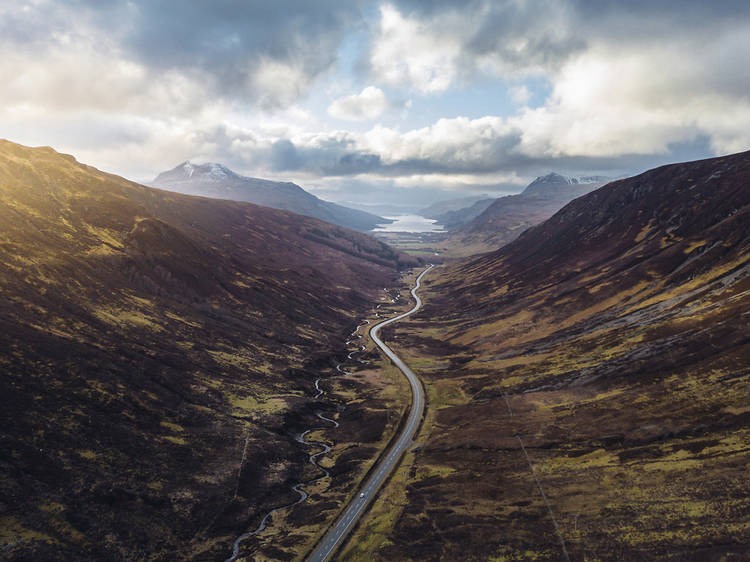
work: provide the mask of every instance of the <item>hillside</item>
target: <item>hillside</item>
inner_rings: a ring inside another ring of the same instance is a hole
[[[419,215],[436,220],[438,224],[442,225],[449,230],[457,227],[469,221],[474,218],[490,205],[495,200],[485,195],[480,195],[453,199],[436,202],[418,211]]]
[[[4,560],[124,560],[225,559],[235,536],[257,522],[264,510],[290,497],[289,483],[298,481],[308,458],[294,438],[315,420],[314,379],[331,371],[333,355],[343,353],[346,335],[404,268],[416,262],[368,236],[296,214],[239,202],[211,200],[152,189],[97,170],[49,148],[29,148],[0,140],[0,396],[0,527]],[[382,430],[360,407],[359,416]]]
[[[198,165],[186,162],[171,170],[160,173],[151,183],[153,186],[175,192],[214,198],[244,201],[268,207],[289,211],[355,230],[364,231],[372,230],[377,224],[386,224],[393,221],[359,210],[351,209],[334,203],[322,200],[290,182],[278,182],[242,176],[219,164],[209,163]]]
[[[602,186],[608,180],[597,176],[578,178],[573,178],[553,173],[535,179],[522,193],[498,198],[486,205],[467,210],[458,216],[447,216],[442,220],[451,222],[455,229],[447,243],[454,253],[460,253],[464,255],[492,251],[512,241],[528,228],[547,219],[570,201]]]
[[[452,230],[460,227],[472,221],[480,215],[497,200],[490,198],[482,198],[477,200],[472,200],[471,204],[460,208],[448,210],[438,214],[422,214],[427,217],[435,219],[438,224],[442,225],[448,230]]]
[[[419,317],[393,331],[398,351],[425,381],[430,407],[416,451],[390,493],[404,506],[386,520],[370,520],[362,525],[360,554],[379,560],[430,559],[596,559],[735,560],[750,556],[750,482],[747,463],[750,444],[750,165],[750,153],[661,167],[632,178],[616,181],[571,203],[500,250],[435,271]]]

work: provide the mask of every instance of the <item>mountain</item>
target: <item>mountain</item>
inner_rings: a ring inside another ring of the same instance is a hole
[[[292,182],[278,182],[242,176],[219,164],[214,163],[198,164],[185,162],[170,170],[159,174],[151,183],[154,187],[185,194],[216,198],[250,202],[255,204],[294,212],[299,214],[316,218],[330,223],[360,231],[369,231],[379,224],[387,224],[393,221],[363,211],[352,209],[319,199]]]
[[[469,206],[454,210],[450,210],[431,218],[435,218],[438,224],[442,225],[448,230],[453,230],[462,226],[470,222],[480,215],[491,205],[497,200],[490,197],[476,201]]]
[[[454,229],[470,221],[483,212],[495,199],[482,195],[441,201],[433,204],[417,212],[427,218],[436,220],[438,224],[442,225],[448,230]]]
[[[750,151],[740,154],[662,167],[610,184],[570,202],[555,215],[495,252],[438,269],[427,279],[423,310],[408,326],[394,327],[388,337],[422,378],[431,401],[413,458],[402,469],[412,476],[391,493],[403,506],[378,527],[381,538],[366,554],[375,559],[512,559],[723,560],[747,558],[750,553],[750,481],[747,477],[750,424]]]
[[[452,211],[456,211],[470,207],[479,201],[491,199],[486,195],[480,195],[478,196],[472,196],[439,201],[428,206],[418,211],[417,213],[427,218],[436,219],[444,214]]]
[[[309,470],[308,455],[295,439],[302,429],[316,424],[316,410],[335,409],[311,398],[316,394],[315,379],[331,372],[334,356],[345,354],[344,341],[354,326],[397,278],[399,269],[417,263],[371,237],[314,219],[247,203],[194,197],[145,187],[84,165],[49,148],[30,148],[0,140],[0,448],[0,521],[4,560],[125,560],[226,559],[235,537],[257,523],[266,509],[297,497],[288,487]],[[383,428],[354,406],[363,423],[372,423],[373,434]],[[315,525],[320,514],[306,516],[305,524]]]
[[[494,250],[513,240],[526,229],[547,219],[571,200],[601,187],[608,179],[600,176],[576,177],[568,177],[553,172],[545,176],[538,177],[519,194],[497,198],[468,221],[457,224],[457,228],[448,241],[454,252],[459,249],[464,255]]]
[[[557,199],[574,198],[592,191],[591,185],[596,184],[603,184],[611,180],[603,176],[594,176],[572,177],[566,176],[552,172],[544,176],[540,176],[525,188],[522,194],[526,196],[538,196],[553,199]]]

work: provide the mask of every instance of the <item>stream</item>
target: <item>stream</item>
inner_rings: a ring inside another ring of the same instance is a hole
[[[241,546],[244,541],[264,530],[267,526],[273,514],[296,505],[308,499],[308,494],[303,488],[318,481],[330,476],[330,472],[317,463],[317,458],[330,452],[331,447],[323,442],[306,440],[306,436],[313,431],[340,427],[338,422],[325,416],[319,412],[315,412],[316,417],[333,425],[311,427],[294,438],[301,445],[320,447],[319,451],[309,455],[308,462],[315,466],[322,474],[310,480],[295,484],[290,488],[300,496],[295,501],[273,508],[265,514],[257,528],[242,534],[235,539],[232,549],[232,556],[226,559],[225,562],[234,562],[239,556]],[[362,339],[362,335],[358,333],[361,327],[370,323],[366,318],[363,323],[357,326],[345,343],[349,345],[358,339]],[[327,393],[320,386],[321,377],[315,380],[314,386],[318,393],[312,398],[317,399]],[[364,351],[367,347],[361,344],[357,349],[347,354],[347,361],[353,360],[353,356]],[[336,370],[344,375],[352,373],[342,368],[343,362],[336,365]],[[244,463],[244,453],[242,463]]]

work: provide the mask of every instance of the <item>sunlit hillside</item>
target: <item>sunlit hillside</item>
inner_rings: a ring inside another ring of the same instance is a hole
[[[48,148],[28,148],[2,140],[0,147],[0,391],[3,397],[0,456],[4,553],[21,559],[178,557],[215,548],[217,558],[230,551],[231,539],[266,506],[289,494],[288,481],[299,477],[305,457],[294,440],[293,428],[312,414],[304,408],[316,391],[312,386],[321,369],[331,369],[330,356],[343,350],[345,335],[397,275],[398,266],[416,262],[369,237],[298,215],[247,204],[184,196],[148,188],[99,171]],[[243,450],[254,459],[237,480]]]

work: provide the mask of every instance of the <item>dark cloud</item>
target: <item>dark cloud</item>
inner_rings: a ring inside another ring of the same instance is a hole
[[[340,157],[333,166],[326,167],[321,171],[326,175],[347,175],[365,173],[382,168],[381,158],[379,155],[366,153],[348,153]]]
[[[440,17],[448,13],[481,14],[485,20],[484,31],[495,29],[498,39],[507,33],[509,37],[516,37],[525,32],[547,28],[559,32],[566,31],[583,39],[601,29],[609,33],[625,28],[631,33],[637,28],[648,30],[653,26],[660,26],[664,33],[681,32],[687,27],[703,28],[734,22],[750,17],[750,4],[745,0],[717,0],[710,2],[702,0],[540,0],[521,2],[514,0],[470,0],[462,3],[451,0],[398,0],[392,3],[400,8],[403,12],[416,14],[422,17]]]
[[[336,59],[339,44],[349,28],[361,20],[360,3],[356,1],[324,0],[284,0],[270,2],[266,0],[215,0],[211,2],[186,2],[179,0],[136,0],[126,1],[69,0],[28,6],[24,9],[0,9],[0,41],[15,48],[52,52],[61,46],[93,44],[97,49],[142,64],[157,81],[163,72],[175,71],[209,86],[215,95],[251,104],[282,107],[305,93],[316,77],[329,68]],[[281,65],[276,74],[257,76],[268,63]],[[286,67],[294,70],[284,73]]]
[[[283,139],[273,143],[271,147],[270,159],[271,169],[275,171],[295,171],[305,167],[305,160],[297,150],[294,144],[290,140]]]
[[[539,0],[528,2],[513,0],[471,0],[465,3],[448,0],[398,0],[393,3],[402,13],[415,16],[437,28],[447,19],[466,23],[460,29],[442,30],[461,35],[463,44],[462,67],[470,74],[476,73],[473,62],[476,57],[489,56],[509,70],[525,70],[539,68],[555,70],[570,57],[586,49],[593,39],[631,43],[647,41],[662,42],[668,39],[690,41],[702,36],[714,39],[725,30],[738,25],[745,25],[750,17],[750,3],[746,0],[721,0],[710,2],[703,0],[627,0]],[[474,27],[470,22],[481,17],[481,25]]]
[[[402,16],[419,23],[419,27],[436,38],[445,38],[449,44],[459,43],[461,51],[455,59],[445,63],[455,65],[455,71],[465,82],[469,82],[490,69],[491,73],[509,74],[514,73],[528,74],[556,68],[572,54],[586,47],[586,36],[579,33],[571,23],[571,6],[562,0],[538,0],[534,2],[519,2],[515,0],[474,0],[466,2],[399,0],[392,3]],[[377,73],[385,61],[379,60],[372,64],[371,72]],[[383,41],[374,40],[373,44],[377,47]],[[416,74],[422,74],[426,69],[417,69]],[[401,61],[393,61],[397,68]]]
[[[689,24],[704,26],[708,23],[716,23],[747,16],[750,12],[750,4],[744,0],[716,0],[710,3],[703,0],[661,0],[657,2],[650,0],[629,0],[625,2],[618,0],[569,0],[570,5],[574,8],[582,20],[593,22],[599,22],[613,17],[622,20],[635,17],[645,23],[656,20],[663,23],[667,21],[678,27]]]
[[[283,139],[273,143],[270,150],[270,157],[271,169],[275,172],[298,171],[306,171],[321,175],[349,175],[369,171],[368,167],[354,164],[360,160],[365,161],[368,156],[351,151],[351,141],[347,139],[335,139],[331,138],[312,146],[296,146],[291,140]]]
[[[306,80],[310,81],[330,66],[335,59],[338,46],[348,26],[359,17],[357,2],[313,1],[222,0],[209,2],[185,2],[178,0],[155,2],[144,0],[138,2],[132,30],[127,35],[124,43],[140,60],[153,67],[198,70],[215,79],[225,91],[245,92],[260,64],[270,61],[293,65],[303,73]]]
[[[486,3],[481,9],[483,13],[481,25],[467,42],[466,47],[474,55],[493,55],[513,67],[522,68],[530,66],[548,68],[553,68],[574,53],[586,47],[585,37],[570,27],[567,18],[568,11],[560,0],[542,0],[534,3],[509,1]]]
[[[611,177],[634,174],[663,164],[705,158],[713,154],[708,136],[702,135],[692,139],[670,144],[666,152],[655,154],[625,154],[610,156],[532,156],[513,150],[519,139],[510,135],[497,143],[495,150],[484,157],[463,160],[442,158],[414,158],[385,162],[381,156],[352,148],[349,142],[329,143],[325,146],[314,147],[297,147],[289,140],[278,141],[271,146],[270,159],[274,172],[303,172],[330,178],[343,178],[365,174],[386,178],[395,178],[417,175],[442,175],[447,177],[458,175],[479,177],[496,173],[517,174],[521,177],[532,178],[553,171],[569,175],[607,175]],[[243,163],[253,162],[260,164],[269,159],[269,153],[262,148]],[[483,188],[494,191],[507,191],[512,188],[507,183]],[[467,187],[480,191],[483,187],[478,183]],[[232,161],[228,153],[224,161]]]

